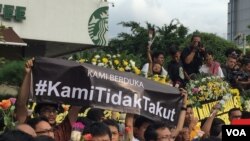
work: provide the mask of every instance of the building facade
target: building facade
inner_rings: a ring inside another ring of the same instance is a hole
[[[108,2],[104,0],[76,0],[72,1],[68,0],[0,0],[0,23],[6,27],[11,27],[24,41],[27,45],[24,50],[25,57],[28,56],[41,56],[56,57],[67,53],[100,46],[108,46],[108,40],[107,34],[108,28]]]
[[[228,26],[227,39],[235,42],[239,44],[239,45],[243,45],[245,40],[245,36],[250,35],[250,30],[248,27],[250,24],[250,0],[229,0],[228,7]]]

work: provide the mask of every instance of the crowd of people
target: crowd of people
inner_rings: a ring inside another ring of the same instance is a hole
[[[147,52],[148,62],[143,66],[142,71],[145,75],[144,76],[157,74],[158,75],[167,75],[170,77],[172,85],[178,87],[185,88],[186,83],[188,83],[190,79],[195,79],[197,75],[202,74],[211,76],[217,76],[230,83],[232,87],[237,88],[242,92],[247,91],[250,87],[250,79],[249,75],[250,71],[250,56],[244,55],[240,49],[233,48],[229,48],[224,54],[227,58],[225,64],[221,64],[221,63],[215,60],[214,52],[211,50],[206,50],[205,46],[201,43],[201,37],[198,35],[192,35],[190,46],[186,47],[181,51],[177,46],[173,46],[169,47],[169,54],[171,55],[171,59],[168,64],[166,70],[163,65],[164,63],[164,52],[157,52],[151,53],[151,43],[147,47]]]
[[[250,70],[250,59],[242,56],[242,53],[237,50],[228,50],[226,54],[227,58],[225,65],[220,65],[220,63],[214,60],[213,52],[207,50],[202,43],[200,35],[194,35],[191,39],[191,44],[182,51],[177,46],[170,47],[169,51],[171,56],[171,60],[168,65],[167,69],[164,69],[164,53],[160,52],[156,52],[151,55],[151,44],[148,44],[147,51],[148,62],[142,67],[142,71],[147,75],[168,75],[173,86],[180,88],[180,94],[184,97],[177,125],[173,128],[163,122],[153,121],[141,115],[134,115],[127,112],[124,124],[120,123],[113,119],[105,119],[104,114],[102,109],[91,108],[88,112],[86,117],[78,117],[78,113],[87,109],[89,107],[71,106],[69,111],[66,117],[60,124],[56,123],[56,119],[60,105],[53,103],[41,102],[43,103],[36,103],[32,118],[28,111],[27,104],[30,92],[31,78],[31,72],[33,65],[33,59],[28,60],[25,65],[25,74],[16,103],[15,119],[17,124],[15,129],[5,131],[0,136],[0,141],[78,141],[82,140],[91,141],[119,141],[123,140],[136,141],[174,141],[213,140],[221,140],[221,126],[226,123],[222,120],[216,117],[219,110],[216,104],[212,109],[210,116],[201,121],[200,125],[198,119],[194,116],[192,106],[187,105],[188,95],[184,88],[188,81],[195,78],[197,74],[201,73],[218,76],[227,81],[234,87],[236,87],[243,91],[249,90],[250,80],[249,74]],[[233,108],[227,113],[230,121],[243,117],[241,109],[237,108]],[[74,129],[72,124],[79,122],[85,126],[81,133],[80,137],[75,138],[72,133]],[[89,137],[84,138],[85,134]]]

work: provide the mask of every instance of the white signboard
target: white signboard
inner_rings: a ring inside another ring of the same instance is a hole
[[[1,0],[0,3],[0,15],[0,19],[4,25],[8,27],[12,27],[15,31],[21,38],[28,39],[61,42],[83,44],[106,46],[108,43],[107,35],[108,27],[108,3],[103,0]],[[10,6],[14,6],[12,14],[13,18],[7,19],[3,16],[10,13],[5,11],[8,11]],[[18,7],[23,7],[21,16],[25,17],[25,19],[20,20],[20,14],[16,13],[20,8]],[[16,16],[19,16],[19,20],[20,21],[16,20]]]

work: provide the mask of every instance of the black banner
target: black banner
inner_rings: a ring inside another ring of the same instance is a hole
[[[161,120],[165,121],[171,125],[176,125],[179,116],[182,98],[178,89],[153,81],[129,72],[121,72],[114,70],[100,67],[89,64],[80,64],[76,62],[59,59],[45,58],[36,58],[34,62],[33,72],[33,98],[37,101],[49,101],[74,105],[90,106],[93,107],[118,111],[142,115],[154,120]]]

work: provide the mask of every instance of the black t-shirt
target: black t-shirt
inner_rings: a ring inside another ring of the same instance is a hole
[[[195,55],[192,61],[188,64],[185,63],[185,59],[192,51],[191,47],[188,47],[184,48],[184,49],[181,55],[181,59],[183,63],[183,67],[187,74],[189,75],[193,73],[197,74],[198,72],[199,74],[199,69],[202,65],[203,60],[204,56],[203,53],[202,53],[198,51],[196,51]]]
[[[233,70],[229,68],[225,65],[221,65],[221,68],[224,76],[224,80],[228,81],[229,83],[233,78]]]
[[[171,80],[172,80],[175,86],[176,83],[180,83],[178,84],[182,85],[184,84],[184,74],[181,61],[179,62],[177,62],[173,60],[171,60],[168,65],[168,73]]]

